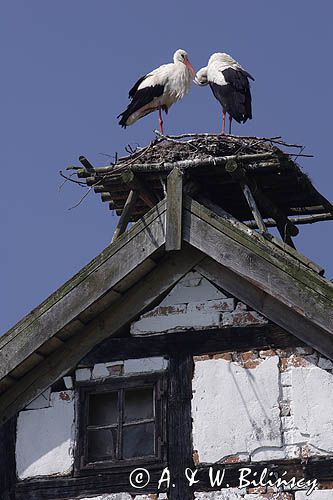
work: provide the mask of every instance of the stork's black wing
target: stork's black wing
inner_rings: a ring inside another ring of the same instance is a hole
[[[147,76],[148,75],[144,75],[137,81],[129,91],[128,97],[130,98],[134,98],[135,94],[138,89],[139,85],[144,81]]]
[[[219,100],[222,105],[224,110],[230,114],[238,123],[246,122],[246,120],[252,118],[252,102],[250,90],[249,78],[254,79],[248,72],[240,68],[235,69],[231,68],[227,68],[222,71],[226,84],[228,85],[216,85],[215,83],[211,83],[210,85],[215,96]]]

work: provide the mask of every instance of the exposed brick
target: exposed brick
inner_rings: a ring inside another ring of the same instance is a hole
[[[289,347],[290,348],[278,349],[276,351],[277,355],[281,358],[286,357],[288,357],[295,353],[295,348]]]
[[[226,352],[222,353],[217,353],[212,356],[212,359],[223,359],[229,361],[233,360],[232,359],[232,353],[230,352]]]
[[[107,369],[110,375],[113,376],[119,376],[123,374],[123,365],[121,364],[122,365],[107,366]]]
[[[320,485],[320,489],[332,489],[333,491],[333,481],[324,481],[326,482],[321,482]]]
[[[235,311],[231,313],[224,313],[222,316],[222,322],[223,326],[245,326],[259,324],[266,324],[267,320],[258,313],[254,311]]]
[[[243,364],[244,368],[251,369],[253,369],[257,367],[263,360],[259,358],[258,359],[252,360],[247,361]]]
[[[262,350],[259,352],[259,356],[264,358],[272,356],[274,356],[276,355],[276,351],[272,349],[268,349],[270,350]]]
[[[228,464],[239,463],[242,461],[240,457],[236,455],[232,456],[230,456],[224,459],[222,463],[224,464]]]
[[[196,362],[198,361],[202,361],[211,359],[209,355],[202,355],[198,356],[193,356],[193,360]]]
[[[247,488],[247,493],[249,494],[266,493],[266,487],[262,486],[257,486],[259,487],[255,487]]]
[[[289,368],[289,359],[287,358],[280,358],[279,364],[281,373],[282,372],[287,371]]]
[[[199,455],[197,450],[194,450],[192,455],[193,461],[195,465],[199,465],[200,464],[200,460]]]
[[[240,357],[241,361],[245,362],[250,360],[254,360],[258,358],[258,354],[256,352],[252,351],[241,352]]]

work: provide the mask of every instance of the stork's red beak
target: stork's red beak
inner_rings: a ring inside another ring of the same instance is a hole
[[[194,78],[196,74],[196,72],[188,59],[186,59],[185,62],[185,64],[188,69],[192,75]]]

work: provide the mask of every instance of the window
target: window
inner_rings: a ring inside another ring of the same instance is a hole
[[[152,374],[148,376],[120,378],[106,382],[79,386],[79,424],[77,454],[77,469],[82,470],[124,466],[139,463],[160,463],[164,460],[165,424],[165,399],[166,379],[160,374]]]

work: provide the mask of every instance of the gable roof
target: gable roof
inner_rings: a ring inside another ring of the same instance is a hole
[[[254,231],[219,209],[219,215],[188,197],[178,199],[176,205],[170,196],[167,201],[163,200],[129,230],[0,339],[0,422],[4,422],[77,364],[91,349],[106,338],[119,332],[142,313],[160,302],[165,295],[188,271],[195,268],[205,277],[289,332],[333,360],[333,284],[319,274],[320,268],[290,247],[276,240],[270,240]],[[167,252],[176,248],[180,250]]]

